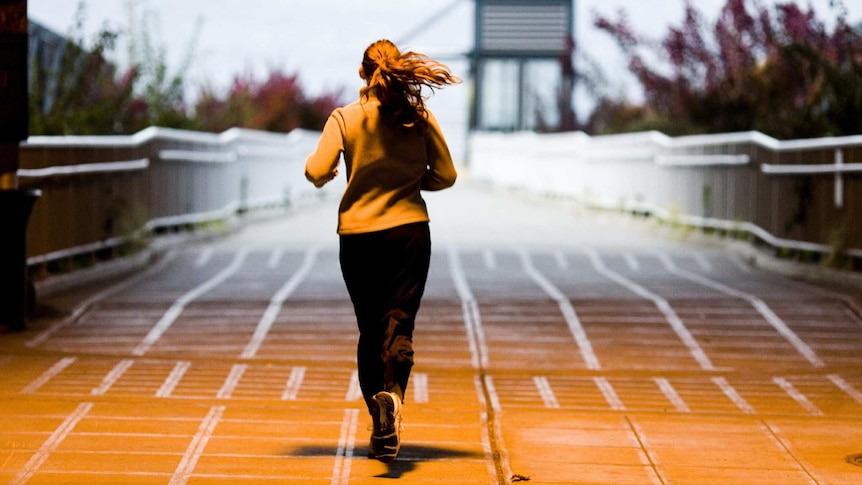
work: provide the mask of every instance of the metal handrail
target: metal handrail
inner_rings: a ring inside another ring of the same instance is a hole
[[[36,136],[21,144],[21,168],[16,172],[23,188],[41,189],[43,195],[34,208],[28,230],[28,264],[43,267],[53,262],[112,250],[130,242],[143,240],[150,233],[229,219],[254,208],[286,206],[320,193],[305,181],[302,169],[306,155],[312,151],[320,134],[303,130],[282,134],[234,128],[218,134],[151,127],[129,136]],[[321,195],[340,189],[337,184],[330,184]]]
[[[477,180],[549,195],[574,198],[589,206],[621,208],[639,207],[639,211],[691,226],[746,233],[770,246],[795,252],[828,254],[837,251],[858,259],[857,266],[862,265],[862,225],[858,216],[862,201],[862,135],[801,140],[778,140],[758,132],[672,137],[656,132],[592,136],[581,133],[559,134],[509,134],[474,132],[468,145],[471,174]],[[845,163],[845,157],[856,163]]]
[[[150,163],[148,157],[136,160],[80,164],[63,166],[55,166],[37,169],[18,169],[17,174],[18,178],[33,179],[39,179],[62,176],[87,175],[103,174],[144,170],[148,168]]]
[[[862,172],[862,163],[855,163],[853,164],[810,164],[790,165],[762,164],[761,169],[764,173],[774,175],[802,175],[833,174]]]

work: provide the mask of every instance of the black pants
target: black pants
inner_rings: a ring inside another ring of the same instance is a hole
[[[376,392],[392,390],[397,383],[402,392],[406,391],[413,360],[412,340],[416,316],[425,287],[430,263],[431,247],[428,223],[413,223],[374,233],[340,236],[340,261],[343,277],[354,308],[360,335],[357,350],[358,374],[361,389],[367,406]]]

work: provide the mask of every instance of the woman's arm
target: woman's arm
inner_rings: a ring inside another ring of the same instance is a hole
[[[334,112],[328,119],[321,134],[316,150],[306,159],[305,175],[318,189],[337,176],[338,172],[337,167],[339,163],[344,144],[341,126],[337,116]]]
[[[434,191],[445,189],[451,187],[455,183],[457,175],[448,146],[436,119],[429,111],[428,113],[428,130],[426,136],[426,147],[428,163],[428,167],[423,177],[422,181],[421,190]]]

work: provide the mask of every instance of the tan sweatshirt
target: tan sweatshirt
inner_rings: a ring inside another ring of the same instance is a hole
[[[419,190],[441,190],[453,185],[457,176],[446,141],[434,116],[428,111],[428,128],[406,128],[385,123],[379,115],[379,101],[371,94],[368,99],[361,99],[334,111],[327,120],[316,149],[306,160],[306,178],[319,188],[335,177],[342,153],[346,167],[347,185],[340,204],[337,233],[343,235],[373,232],[411,223],[429,221],[429,216]]]

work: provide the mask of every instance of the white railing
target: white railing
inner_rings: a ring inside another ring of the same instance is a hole
[[[589,206],[651,213],[660,219],[727,232],[743,232],[768,245],[798,251],[826,253],[839,249],[855,258],[862,258],[862,175],[862,136],[780,141],[757,132],[691,136],[673,138],[654,132],[590,137],[583,133],[547,134],[523,133],[479,133],[471,134],[468,158],[473,178],[494,184],[575,199]]]
[[[21,166],[17,174],[23,188],[39,188],[43,194],[35,206],[28,230],[28,264],[39,265],[118,247],[141,235],[185,226],[229,219],[242,212],[258,208],[291,205],[338,189],[336,184],[321,193],[304,179],[304,159],[317,142],[318,132],[298,130],[285,135],[232,128],[221,135],[151,127],[131,136],[79,136],[31,137],[21,147]]]

